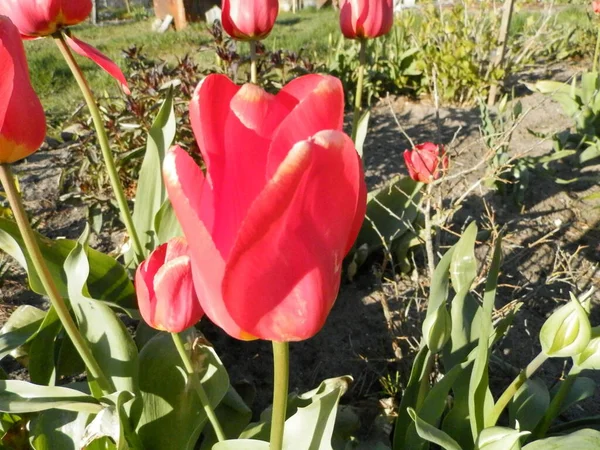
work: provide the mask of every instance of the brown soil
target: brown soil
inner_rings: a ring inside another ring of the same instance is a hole
[[[496,355],[516,368],[523,368],[539,351],[537,333],[550,312],[569,298],[569,291],[582,292],[591,285],[600,286],[600,212],[598,202],[587,201],[586,197],[600,190],[597,185],[581,182],[560,186],[549,178],[537,174],[532,180],[523,205],[518,205],[483,186],[472,190],[440,236],[441,251],[456,241],[456,235],[472,220],[505,228],[503,269],[497,310],[520,301],[523,306],[507,336],[498,346]],[[409,275],[378,274],[383,259],[380,254],[366,264],[353,282],[345,281],[337,302],[323,330],[314,339],[291,345],[291,386],[301,391],[311,389],[324,378],[352,374],[355,382],[343,401],[360,410],[365,423],[380,411],[379,400],[390,395],[382,392],[381,378],[400,371],[402,384],[406,381],[415,348],[418,344],[428,281],[422,270],[415,270]],[[414,142],[439,141],[445,143],[451,156],[450,175],[478,166],[487,152],[479,131],[479,108],[443,107],[439,109],[440,129],[436,125],[436,109],[430,99],[415,102],[399,98],[380,102],[373,110],[370,131],[364,149],[367,180],[371,187],[380,186],[394,175],[406,173],[401,152],[410,146],[393,119],[392,110],[405,132]],[[77,237],[85,224],[85,210],[59,202],[59,178],[70,148],[64,147],[38,153],[17,167],[28,210],[33,212],[39,230],[51,237]],[[259,392],[255,406],[257,411],[268,405],[272,378],[270,345],[265,342],[242,343],[229,338],[204,320],[200,327],[216,347],[234,382],[250,382]],[[547,97],[529,93],[516,78],[515,84],[526,114],[513,136],[510,150],[516,154],[544,155],[552,150],[552,141],[533,136],[528,130],[545,133],[555,133],[571,127],[571,120],[563,116],[559,105]],[[18,304],[44,305],[43,298],[27,292],[23,271],[12,264],[0,287],[2,322]],[[445,206],[459,197],[486,172],[484,164],[478,170],[442,185]],[[574,66],[555,66],[527,75],[526,80],[552,78],[563,82],[580,68]],[[546,363],[539,374],[549,383],[556,381],[563,371],[564,359]],[[600,413],[600,396],[572,409],[570,416]],[[513,374],[492,364],[491,375],[495,386],[504,386]],[[575,167],[559,161],[553,167],[563,179],[583,174]],[[591,323],[600,324],[599,296],[596,292]],[[416,250],[415,259],[419,267],[424,267],[422,250]],[[598,174],[599,165],[584,169],[585,175]],[[105,235],[96,245],[110,246],[111,239]],[[488,248],[482,244],[477,255],[484,259]]]

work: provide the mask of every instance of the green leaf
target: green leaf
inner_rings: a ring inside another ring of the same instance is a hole
[[[533,431],[544,415],[550,404],[550,395],[546,386],[541,380],[535,378],[533,379],[528,379],[525,383],[517,392],[509,405],[509,422],[512,427],[516,427],[518,421],[518,425],[521,430]]]
[[[268,442],[248,439],[240,439],[238,440],[230,440],[218,443],[211,449],[213,450],[269,450],[270,446]]]
[[[103,408],[93,397],[72,389],[61,387],[50,387],[37,385],[23,381],[7,380],[9,381],[0,381],[0,411],[16,414],[37,412],[55,408],[65,410],[92,413],[97,413]]]
[[[361,158],[363,157],[363,151],[364,143],[366,139],[368,131],[369,120],[370,116],[370,111],[368,110],[363,113],[358,122],[355,143],[355,147],[357,151]]]
[[[489,336],[493,335],[493,328],[492,317],[496,295],[497,283],[501,264],[502,254],[502,240],[498,236],[494,250],[491,264],[486,282],[485,291],[482,308],[478,323],[480,327],[480,338],[478,344],[477,353],[471,374],[468,399],[470,423],[474,441],[482,430],[488,426],[492,426],[496,424],[486,424],[485,419],[485,402],[489,387],[489,380],[488,367],[491,349]]]
[[[91,297],[101,300],[109,300],[123,307],[132,307],[136,305],[135,294],[132,282],[123,266],[113,258],[95,250],[89,248],[87,252],[90,265],[90,273],[88,281],[88,287]],[[24,243],[16,223],[0,217],[0,248],[14,258],[28,272],[30,288],[38,294],[44,295],[45,291],[35,271],[30,269],[33,265],[26,252]],[[68,292],[65,275],[63,271],[64,261],[76,245],[75,241],[64,239],[54,241],[35,233],[43,257],[62,297],[68,297]]]
[[[137,430],[145,450],[189,450],[193,449],[203,428],[208,421],[196,393],[192,386],[170,334],[160,333],[150,340],[141,350],[139,360],[139,385],[143,399],[143,409],[138,416],[134,415],[133,422],[138,423]],[[226,371],[218,357],[212,348],[204,345],[192,345],[191,358],[212,406],[216,408],[228,391],[229,379]],[[195,331],[192,327],[185,333],[188,340],[195,340]],[[165,430],[177,430],[177,432],[165,432]]]
[[[137,349],[128,331],[112,309],[105,304],[89,297],[86,285],[90,270],[85,248],[89,233],[87,226],[82,236],[65,261],[64,269],[67,276],[69,298],[81,333],[88,342],[93,354],[104,374],[109,379],[115,391],[136,391],[137,368]]]
[[[159,211],[166,199],[166,192],[162,177],[162,162],[167,151],[174,139],[176,131],[176,121],[173,106],[173,93],[170,89],[150,130],[147,141],[146,151],[139,175],[133,215],[133,222],[145,252],[144,257],[157,246],[156,231],[154,227],[155,216]],[[133,249],[127,255],[126,262],[132,261]]]
[[[414,409],[408,407],[408,414],[415,424],[417,432],[421,438],[438,445],[445,450],[462,450],[458,443],[447,434],[424,421],[419,418]],[[394,447],[398,449],[403,447]]]
[[[157,244],[162,244],[175,237],[183,236],[182,230],[170,201],[167,198],[155,216],[155,227],[157,238]]]
[[[453,252],[450,268],[450,273],[453,286],[456,293],[459,294],[468,292],[477,275],[477,262],[475,258],[474,249],[477,232],[476,222],[472,222],[463,233]]]
[[[562,403],[559,413],[564,412],[572,406],[586,399],[591,397],[595,394],[596,386],[595,381],[587,377],[578,376],[573,383],[571,388]],[[551,392],[551,396],[554,397],[564,381],[554,386]]]
[[[77,412],[54,409],[50,409],[34,417],[30,425],[31,445],[36,450],[79,450],[82,448],[80,444],[91,414],[83,412]]]
[[[525,446],[522,450],[562,450],[566,449],[581,450],[597,450],[600,446],[600,432],[595,430],[588,429],[584,429],[565,436],[552,437],[536,441]]]
[[[435,268],[431,282],[427,314],[428,316],[430,309],[436,310],[441,305],[445,305],[448,295],[449,277],[450,263],[451,263],[455,247],[453,246],[446,252]]]
[[[29,351],[29,360],[28,369],[31,381],[36,384],[47,385],[54,385],[56,382],[57,374],[55,356],[55,345],[57,336],[62,329],[62,325],[54,308],[55,307],[51,307],[47,314],[36,335],[32,340]]]
[[[226,437],[234,439],[239,436],[250,422],[252,416],[252,412],[234,388],[230,386],[225,396],[216,409],[215,413],[222,427]],[[211,450],[218,440],[212,427],[208,427],[204,432],[204,436],[200,450]]]
[[[14,350],[22,346],[33,336],[37,333],[43,321],[46,314],[44,311],[29,305],[21,305],[11,315],[0,331],[0,360],[4,358]]]
[[[366,244],[371,252],[382,247],[383,241],[388,242],[400,238],[406,231],[410,229],[418,214],[418,205],[420,201],[422,184],[416,182],[409,177],[396,177],[390,181],[388,185],[376,191],[369,193],[365,220],[363,224],[356,242],[357,247]]]
[[[116,450],[128,450],[130,447],[125,436],[126,432],[129,428],[128,419],[123,410],[124,404],[134,398],[132,393],[125,391],[120,391],[104,399],[109,400],[112,404],[104,409],[96,415],[86,428],[80,444],[81,448],[88,448],[92,442],[100,440],[106,437],[110,438],[115,444]]]
[[[531,433],[524,431],[522,432],[511,428],[494,426],[482,430],[477,439],[475,450],[521,450],[520,438]]]

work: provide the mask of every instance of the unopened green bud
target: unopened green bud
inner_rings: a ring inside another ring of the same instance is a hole
[[[579,301],[575,296],[571,296],[571,301],[567,304],[556,310],[547,320],[542,327],[540,334],[540,340],[543,352],[550,357],[573,357],[585,350],[589,343],[591,336],[591,327],[587,313]]]
[[[592,328],[591,333],[591,338],[586,348],[579,354],[573,357],[573,362],[579,369],[600,370],[600,326]]]
[[[452,322],[451,317],[445,306],[446,305],[441,305],[438,309],[428,314],[425,320],[424,320],[422,329],[425,342],[431,352],[436,353],[440,351],[445,345],[451,336]]]
[[[520,437],[530,434],[528,431],[519,431],[511,428],[495,426],[482,430],[478,437],[475,448],[478,450],[521,450]]]

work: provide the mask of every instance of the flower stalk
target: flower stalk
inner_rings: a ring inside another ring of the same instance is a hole
[[[132,242],[135,258],[139,264],[143,258],[144,252],[138,235],[134,225],[132,217],[122,185],[117,171],[106,131],[96,102],[92,92],[81,70],[73,56],[68,46],[62,33],[59,32],[54,35],[54,39],[60,51],[68,65],[83,95],[92,117],[97,134],[98,139],[113,191],[120,210],[122,219]]]
[[[213,428],[219,442],[226,440],[226,437],[218,419],[211,405],[207,395],[193,366],[187,351],[179,333],[171,333],[172,338],[186,370],[190,378],[192,384],[197,393],[205,413]]]
[[[97,382],[104,394],[112,393],[114,389],[112,385],[108,380],[93,355],[87,343],[81,335],[62,298],[46,264],[28,219],[9,164],[0,164],[0,181],[3,187],[20,231],[28,253],[42,285],[64,328],[84,363],[90,376]]]
[[[360,39],[359,62],[355,99],[355,103],[353,115],[353,121],[351,137],[353,142],[356,142],[358,127],[361,115],[362,105],[362,98],[364,82],[364,76],[366,61],[366,48],[367,40],[364,38]]]
[[[273,343],[274,367],[274,377],[273,400],[272,418],[270,438],[270,450],[282,450],[283,446],[284,429],[286,416],[289,377],[289,343],[285,342],[274,342]]]
[[[257,45],[257,41],[252,40],[249,42],[250,46],[250,56],[251,82],[254,84],[258,84],[257,67],[257,50],[256,52]]]

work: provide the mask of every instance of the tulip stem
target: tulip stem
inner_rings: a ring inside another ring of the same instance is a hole
[[[250,47],[250,55],[251,83],[258,84],[257,67],[257,54],[256,50],[257,46],[257,42],[254,40],[249,41]]]
[[[180,335],[177,333],[171,333],[172,338],[187,371],[191,382],[197,393],[205,413],[213,428],[219,442],[226,440],[226,437],[215,413],[211,405],[207,395],[193,366]]]
[[[285,342],[277,342],[273,341],[274,371],[273,405],[270,438],[270,450],[282,450],[286,416],[289,376],[289,343]]]
[[[560,409],[579,374],[581,370],[578,366],[573,366],[564,380],[560,385],[558,392],[554,396],[542,420],[533,433],[533,439],[539,439],[544,438],[552,422],[560,413]]]
[[[0,164],[0,180],[5,192],[24,242],[34,269],[37,274],[48,297],[70,339],[84,362],[91,377],[97,382],[99,387],[105,394],[114,392],[114,388],[105,376],[86,342],[80,333],[49,271],[27,216],[9,164]]]
[[[54,35],[57,45],[68,65],[83,95],[93,120],[97,135],[113,191],[120,210],[122,219],[132,242],[135,255],[135,259],[139,262],[143,259],[144,253],[142,245],[134,225],[132,217],[115,164],[105,127],[104,126],[100,112],[92,92],[82,72],[65,41],[64,37],[62,33],[58,33]]]
[[[600,26],[598,26],[598,30],[594,55],[593,57],[593,61],[592,72],[596,72],[598,59],[600,48]]]
[[[436,263],[435,259],[435,255],[432,237],[431,203],[432,203],[433,190],[433,186],[431,183],[427,185],[427,193],[426,204],[424,212],[425,224],[425,243],[427,258],[430,279],[433,279],[433,275],[435,270]]]
[[[525,369],[521,371],[518,375],[504,392],[494,406],[491,415],[491,420],[488,426],[495,426],[502,412],[519,389],[539,368],[547,359],[549,357],[541,351],[528,365]]]
[[[363,38],[364,39],[360,39],[359,62],[355,100],[355,105],[353,115],[353,121],[351,139],[356,142],[358,127],[361,115],[363,87],[364,83],[364,76],[366,61],[366,48],[367,40]]]

